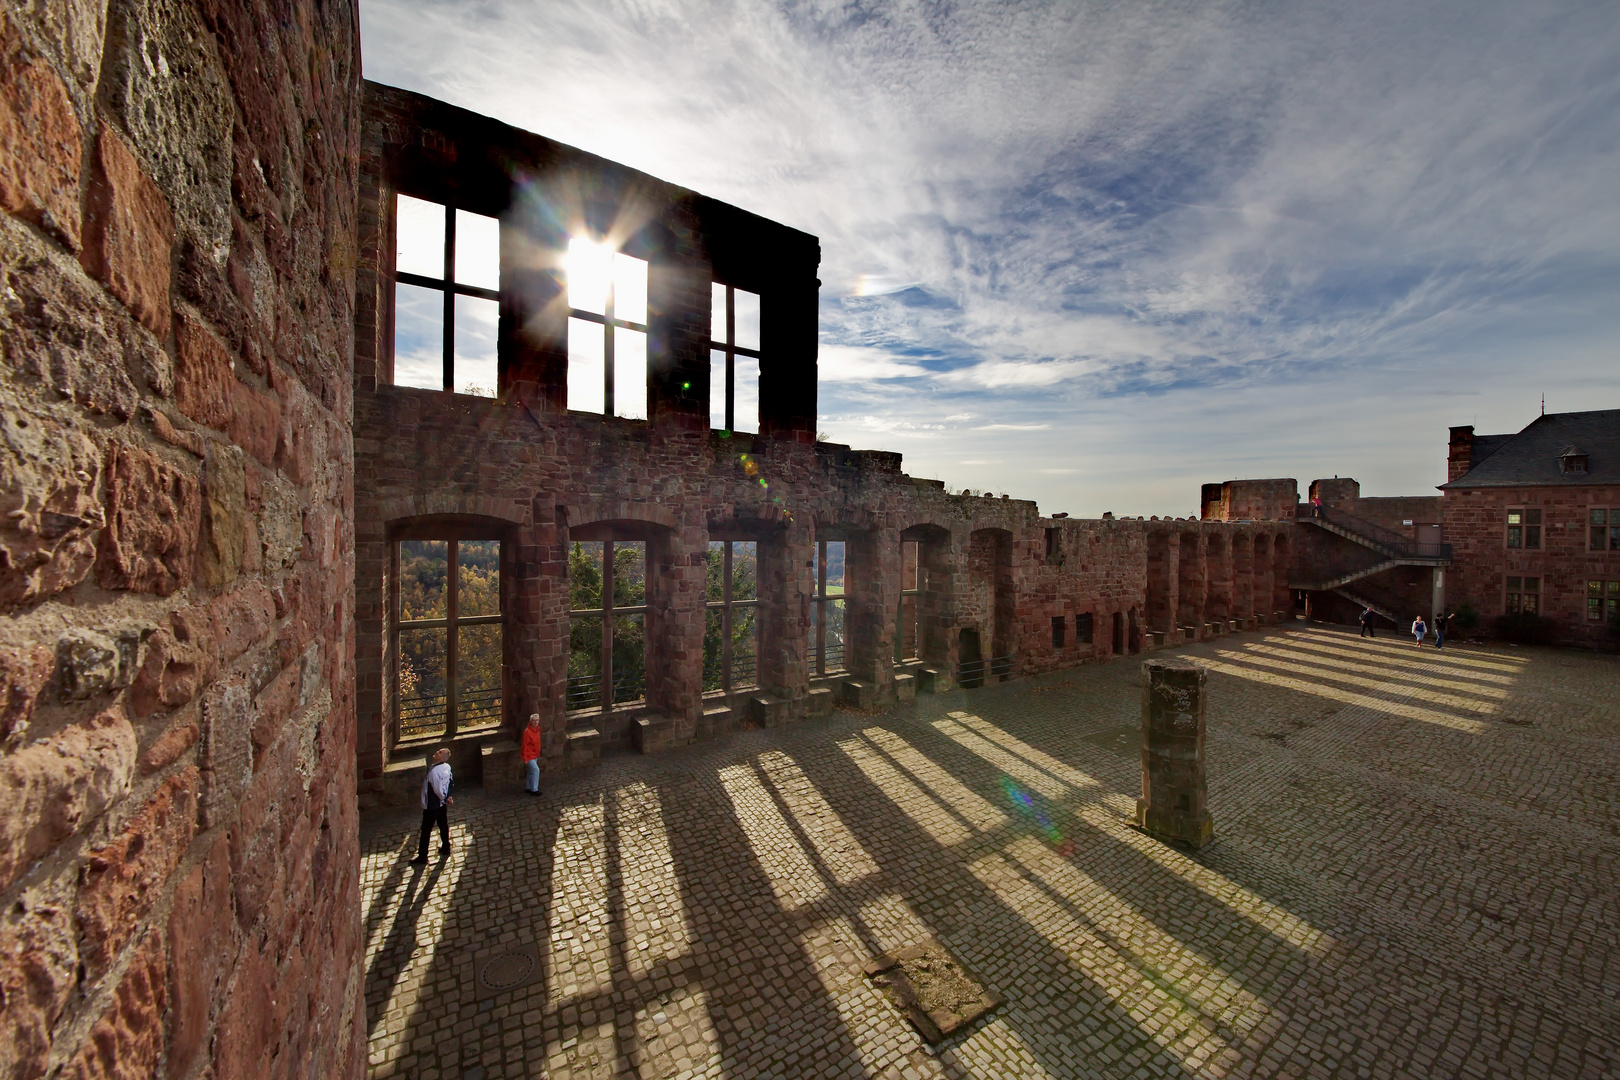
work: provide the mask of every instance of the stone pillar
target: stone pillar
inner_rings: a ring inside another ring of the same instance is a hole
[[[1179,587],[1178,592],[1177,617],[1180,625],[1193,627],[1193,640],[1204,637],[1205,615],[1204,611],[1207,581],[1207,568],[1206,549],[1203,536],[1196,531],[1180,534],[1179,543],[1180,552],[1178,568]]]
[[[762,692],[801,706],[808,691],[808,644],[811,598],[815,585],[815,549],[809,524],[795,520],[758,542],[759,636],[758,651],[758,682]]]
[[[1290,537],[1286,532],[1280,532],[1274,537],[1272,548],[1274,610],[1283,612],[1285,623],[1291,622],[1294,616],[1294,604],[1293,593],[1290,587],[1291,557]]]
[[[566,686],[570,633],[568,560],[571,540],[567,523],[558,519],[554,498],[544,495],[534,498],[532,523],[517,527],[510,557],[510,603],[507,616],[509,676],[514,707],[507,712],[511,722],[519,731],[531,713],[540,713],[543,738],[543,755],[549,767],[562,764],[566,739]]]
[[[1261,532],[1253,538],[1252,602],[1255,615],[1261,625],[1269,624],[1273,621],[1272,614],[1276,610],[1273,603],[1274,596],[1273,572],[1270,535]]]
[[[954,532],[925,540],[919,547],[923,581],[922,594],[919,598],[920,654],[928,666],[936,670],[935,689],[940,691],[954,687],[959,654],[960,595],[966,575],[966,561],[962,534]]]
[[[1253,583],[1253,541],[1250,535],[1240,533],[1232,536],[1232,589],[1233,595],[1231,617],[1246,620],[1255,614],[1252,589]]]
[[[390,748],[388,719],[392,716],[392,670],[394,659],[388,653],[389,642],[388,615],[393,568],[392,545],[387,542],[385,527],[381,522],[357,523],[355,549],[356,584],[355,597],[356,735],[358,779],[362,789],[380,784]]]
[[[1146,612],[1147,627],[1173,636],[1177,626],[1180,567],[1180,541],[1176,533],[1162,530],[1151,532],[1148,537],[1148,566]]]
[[[1232,586],[1233,582],[1231,536],[1223,531],[1218,533],[1213,531],[1206,537],[1207,547],[1207,588],[1205,609],[1207,621],[1221,623],[1223,630],[1232,613]]]
[[[892,693],[895,625],[901,589],[901,555],[898,529],[884,528],[853,533],[846,543],[845,612],[847,648],[846,666],[853,678],[869,685],[878,700],[887,700]]]
[[[1150,660],[1143,663],[1142,746],[1142,797],[1138,800],[1136,825],[1157,838],[1201,848],[1212,839],[1213,822],[1206,805],[1205,759],[1205,668],[1183,659]]]
[[[1445,595],[1444,572],[1441,567],[1434,567],[1431,571],[1432,578],[1431,585],[1431,611],[1430,618],[1431,626],[1437,625],[1435,621],[1445,609]]]
[[[705,613],[707,530],[700,525],[683,525],[655,536],[647,542],[646,637],[648,645],[646,701],[650,709],[675,721],[677,738],[682,742],[692,739],[702,710],[702,660]]]

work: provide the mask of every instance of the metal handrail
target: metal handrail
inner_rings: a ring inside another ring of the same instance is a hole
[[[977,661],[959,661],[957,672],[957,683],[964,686],[969,682],[975,680],[983,681],[987,674],[994,678],[1001,678],[1011,674],[1015,658],[1012,654],[981,659]]]
[[[1383,550],[1394,559],[1432,559],[1449,561],[1452,557],[1452,544],[1429,544],[1414,540],[1399,533],[1335,507],[1311,506],[1306,517],[1332,523],[1353,534],[1369,545]]]

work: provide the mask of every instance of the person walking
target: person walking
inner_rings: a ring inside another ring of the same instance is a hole
[[[1451,616],[1446,613],[1442,612],[1436,616],[1434,628],[1436,639],[1436,649],[1442,649]]]
[[[453,773],[449,762],[450,748],[444,747],[436,751],[421,790],[422,819],[417,857],[410,861],[414,865],[426,864],[430,834],[436,824],[440,835],[439,858],[444,859],[450,855],[447,808],[452,804]]]
[[[1414,620],[1411,629],[1416,645],[1420,647],[1427,632],[1427,627],[1421,615],[1417,615]]]
[[[1373,620],[1375,613],[1369,605],[1363,611],[1360,616],[1361,636],[1375,638],[1373,624]]]
[[[520,754],[525,770],[525,789],[528,794],[538,797],[541,793],[539,783],[540,775],[539,758],[541,754],[542,744],[539,713],[532,713],[522,734],[520,749]]]

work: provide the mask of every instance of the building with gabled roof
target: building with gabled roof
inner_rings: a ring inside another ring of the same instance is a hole
[[[1609,640],[1609,622],[1620,615],[1620,409],[1544,414],[1516,434],[1476,435],[1471,426],[1451,427],[1447,483],[1443,485],[1443,534],[1455,552],[1445,596],[1451,607],[1468,601],[1486,617],[1526,611],[1555,620],[1560,640],[1592,644]]]

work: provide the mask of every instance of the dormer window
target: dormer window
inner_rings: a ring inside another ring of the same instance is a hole
[[[1560,470],[1563,475],[1585,475],[1588,470],[1588,458],[1585,452],[1578,447],[1572,445],[1564,449],[1559,456]]]

